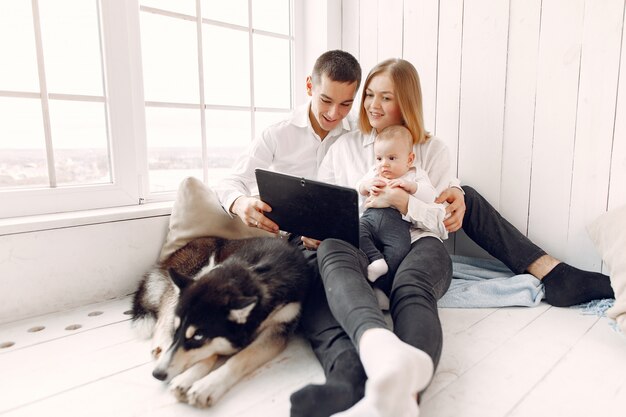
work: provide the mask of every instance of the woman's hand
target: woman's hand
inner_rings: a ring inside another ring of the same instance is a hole
[[[303,243],[306,249],[311,250],[317,250],[321,242],[321,241],[314,239],[302,236],[301,235],[301,240]]]
[[[463,193],[459,188],[453,187],[449,187],[441,193],[434,203],[442,203],[446,202],[450,204],[446,208],[447,218],[443,221],[447,231],[451,233],[459,230],[462,226],[463,217],[466,210]]]
[[[271,207],[259,199],[252,197],[241,196],[234,201],[230,209],[231,212],[239,217],[244,224],[251,227],[255,227],[273,233],[278,233],[279,229],[278,225],[264,215],[264,212],[271,212]]]
[[[380,189],[377,194],[371,193],[369,197],[366,199],[365,208],[379,208],[394,207],[403,214],[406,214],[408,210],[408,204],[409,194],[401,188],[397,187],[385,187]]]

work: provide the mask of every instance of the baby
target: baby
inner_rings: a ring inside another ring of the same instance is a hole
[[[424,170],[413,166],[415,155],[413,151],[413,139],[409,130],[405,126],[395,125],[386,128],[378,133],[374,143],[375,165],[356,185],[360,195],[367,196],[385,187],[399,187],[423,201],[429,203],[434,202],[437,193]],[[389,272],[393,275],[400,264],[410,249],[411,243],[410,229],[411,223],[403,219],[401,213],[393,208],[367,208],[360,219],[360,248],[367,256],[370,263],[368,267],[368,279],[372,282]]]

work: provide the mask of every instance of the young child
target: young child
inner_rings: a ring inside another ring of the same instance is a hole
[[[423,201],[429,203],[434,202],[437,194],[425,171],[414,166],[413,139],[409,130],[405,126],[395,125],[386,128],[379,132],[374,143],[375,164],[373,168],[357,183],[357,188],[360,194],[364,196],[375,195],[379,189],[386,187],[399,187]],[[367,256],[370,262],[368,269],[368,278],[372,283],[388,272],[393,274],[410,249],[411,243],[410,229],[411,223],[404,220],[400,212],[392,208],[367,208],[360,219],[360,248]]]

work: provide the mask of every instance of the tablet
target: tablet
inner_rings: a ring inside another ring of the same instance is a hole
[[[272,212],[263,213],[278,225],[281,230],[291,233],[320,240],[328,238],[336,238],[344,240],[358,248],[359,236],[358,192],[354,189],[262,169],[255,170],[260,199],[272,207]]]

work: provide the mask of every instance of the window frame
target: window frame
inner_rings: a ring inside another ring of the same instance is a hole
[[[297,42],[295,20],[301,13],[301,6],[297,1],[289,0],[289,12],[290,26],[288,35],[253,28],[252,21],[253,17],[252,6],[253,0],[248,0],[248,25],[244,26],[237,24],[224,22],[203,17],[201,11],[201,0],[196,0],[196,16],[192,16],[176,11],[170,11],[148,6],[139,5],[140,12],[152,13],[162,16],[192,21],[196,23],[197,48],[198,52],[199,103],[179,103],[159,101],[146,101],[146,108],[151,107],[186,109],[199,110],[201,136],[202,180],[206,185],[210,180],[208,165],[208,137],[206,121],[206,112],[212,110],[250,111],[250,141],[256,136],[256,112],[275,112],[282,113],[286,116],[292,111],[296,102],[295,83],[296,78]],[[204,46],[203,25],[208,25],[241,31],[247,33],[249,49],[250,104],[246,106],[242,105],[208,104],[206,100],[204,85]],[[290,91],[289,108],[273,108],[257,106],[255,102],[254,81],[254,35],[259,35],[288,40],[290,57]],[[157,202],[171,200],[175,197],[175,191],[153,192],[146,186],[145,191],[145,202]],[[145,175],[149,178],[149,172],[146,168]],[[146,156],[147,154],[147,138],[146,140]]]
[[[104,97],[100,97],[60,94],[48,94],[40,82],[40,93],[9,91],[0,91],[0,97],[15,97],[40,100],[45,113],[48,98],[78,101],[104,102],[107,115],[108,138],[110,149],[112,183],[89,185],[66,186],[53,188],[11,189],[0,190],[0,197],[4,203],[0,206],[0,219],[56,213],[140,205],[149,202],[170,201],[175,198],[175,192],[149,193],[145,107],[150,104],[144,100],[140,23],[140,6],[138,0],[98,0],[100,15],[104,86]],[[294,86],[302,55],[295,54],[298,48],[295,24],[303,6],[292,0],[288,0],[290,5],[290,69],[291,109],[299,96]],[[205,105],[203,90],[198,110],[202,109],[202,158],[206,160],[206,140],[205,111],[212,109],[237,109],[238,106]],[[259,111],[278,111],[288,113],[285,109],[272,109],[255,107],[253,101],[250,107],[252,120],[251,127],[251,140],[255,137],[254,112]],[[267,34],[267,32],[249,27],[249,37],[256,33]],[[38,63],[41,81],[44,69],[40,57]],[[203,164],[203,180],[207,183],[207,165]],[[200,17],[199,30],[207,19]],[[37,54],[41,54],[41,42],[39,37]],[[251,73],[251,88],[254,89],[254,79]],[[33,8],[37,6],[38,0],[32,0]],[[48,131],[46,140],[50,140],[49,127]],[[200,5],[200,0],[196,0],[196,6]],[[44,112],[44,126],[47,120]],[[199,72],[203,64],[199,62]],[[248,0],[250,8],[252,0]]]
[[[98,1],[101,27],[101,43],[105,86],[103,97],[59,94],[48,94],[45,82],[45,70],[42,58],[41,37],[39,33],[38,0],[32,0],[33,20],[37,46],[40,94],[13,92],[6,92],[3,96],[41,100],[44,129],[47,143],[51,140],[49,125],[50,121],[47,109],[49,99],[55,99],[90,102],[104,102],[107,119],[108,138],[110,150],[112,183],[42,188],[7,189],[0,192],[3,203],[0,209],[0,218],[5,218],[131,205],[140,203],[142,178],[140,173],[141,161],[139,156],[145,123],[140,122],[143,118],[143,93],[141,83],[141,60],[137,59],[140,49],[138,31],[138,14],[131,1]],[[49,172],[55,168],[48,167]]]

